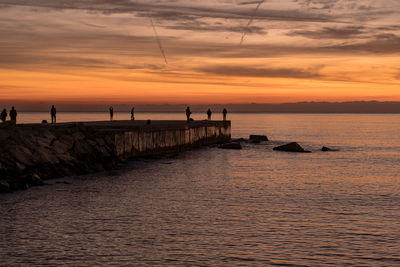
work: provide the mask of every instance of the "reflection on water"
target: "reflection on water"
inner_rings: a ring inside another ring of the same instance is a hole
[[[85,176],[60,179],[72,184],[57,183],[7,195],[0,195],[0,265],[70,265],[74,266],[115,265],[257,265],[277,264],[286,265],[362,265],[395,266],[400,264],[400,184],[398,173],[400,162],[400,115],[301,115],[229,114],[233,122],[233,135],[240,137],[253,133],[267,133],[273,143],[266,145],[245,145],[242,151],[226,151],[211,147],[184,153],[174,158],[135,161],[124,164],[120,170]],[[299,141],[305,148],[313,150],[313,154],[294,154],[271,151],[274,145],[285,141]],[[143,114],[151,118],[175,119],[182,114]],[[317,152],[323,145],[341,148],[340,152]]]

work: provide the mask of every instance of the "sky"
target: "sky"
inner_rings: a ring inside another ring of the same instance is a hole
[[[358,101],[363,100],[400,101],[400,5],[400,0],[264,0],[204,0],[200,1],[162,0],[0,0],[0,102],[26,102],[83,103],[187,104],[230,103],[275,103],[309,101]]]

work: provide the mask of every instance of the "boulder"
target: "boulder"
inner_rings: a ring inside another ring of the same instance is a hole
[[[9,156],[14,158],[17,161],[23,164],[28,166],[32,164],[32,152],[28,149],[25,147],[21,145],[19,145],[14,148],[15,149],[8,150]]]
[[[246,142],[247,141],[243,138],[234,138],[236,139],[231,139],[231,142],[235,142],[238,143],[242,142]]]
[[[85,135],[81,132],[80,131],[78,132],[74,132],[72,135],[72,136],[74,139],[75,140],[81,140],[85,139]]]
[[[262,135],[250,135],[249,138],[250,142],[255,143],[259,143],[264,141],[268,141],[270,140],[266,137],[268,136]]]
[[[325,152],[332,151],[339,151],[339,149],[334,149],[327,147],[323,146],[321,149],[321,151]]]
[[[36,163],[40,163],[41,164],[46,163],[55,164],[59,163],[59,159],[54,152],[47,148],[41,147],[37,147],[37,148],[33,154],[32,158],[34,158]]]
[[[242,147],[240,143],[236,142],[232,142],[230,143],[225,143],[220,145],[219,148],[222,149],[242,149]]]
[[[0,180],[0,193],[6,193],[10,192],[10,186],[7,181],[3,180]]]
[[[272,148],[274,149],[272,150],[279,151],[289,152],[306,153],[311,153],[311,151],[307,151],[302,148],[298,143],[294,142],[287,144]]]
[[[70,148],[70,146],[69,145],[59,141],[60,140],[56,140],[51,146],[52,151],[53,151],[58,154],[65,154]]]
[[[27,181],[30,186],[39,186],[44,184],[42,180],[39,175],[34,173],[34,174],[30,175],[32,176],[27,177]]]

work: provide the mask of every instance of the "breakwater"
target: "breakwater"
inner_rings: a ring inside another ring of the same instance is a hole
[[[0,125],[0,134],[0,193],[42,184],[43,180],[72,175],[78,175],[101,171],[113,168],[123,159],[171,153],[183,151],[191,148],[225,142],[231,138],[231,126],[230,121],[152,121],[150,125],[145,121],[115,121],[111,122],[83,122],[79,123],[47,124]]]

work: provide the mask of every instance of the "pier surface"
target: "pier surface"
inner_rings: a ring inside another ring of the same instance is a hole
[[[14,125],[0,124],[0,152],[0,192],[5,192],[36,185],[41,184],[43,180],[71,175],[77,175],[100,171],[112,168],[123,159],[177,152],[201,146],[214,144],[229,141],[231,134],[231,121],[149,121],[121,121],[98,121],[96,122],[77,122],[53,124],[22,124]]]

